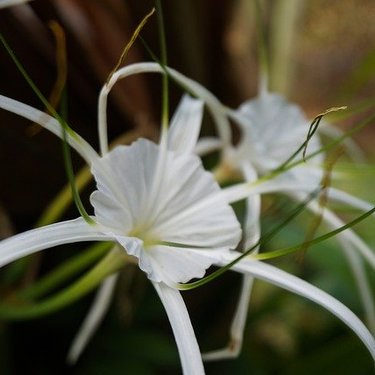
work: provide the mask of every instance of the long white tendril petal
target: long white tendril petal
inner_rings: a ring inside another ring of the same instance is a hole
[[[64,244],[86,241],[100,241],[113,240],[113,238],[102,233],[96,226],[88,224],[82,217],[77,219],[58,223],[31,230],[8,238],[0,242],[0,267],[5,265],[15,260],[39,251],[56,246]]]
[[[369,202],[354,196],[350,194],[335,188],[329,188],[328,192],[328,196],[330,200],[335,200],[336,202],[343,203],[352,207],[364,211],[368,211],[370,210],[375,206]]]
[[[171,68],[166,68],[170,76],[184,87],[190,92],[205,102],[216,123],[219,136],[222,141],[224,150],[231,148],[231,131],[230,124],[225,114],[225,110],[222,105],[216,97],[200,84],[188,78],[175,70]],[[151,62],[132,64],[120,69],[114,73],[108,83],[106,83],[100,92],[98,106],[98,116],[99,138],[101,153],[104,154],[108,151],[107,130],[107,119],[106,115],[107,99],[109,92],[117,81],[131,75],[142,73],[163,73],[164,71],[160,64]]]
[[[357,253],[352,251],[353,250],[348,244],[346,240],[341,237],[338,238],[347,258],[352,270],[362,302],[364,307],[365,315],[368,326],[373,334],[375,334],[375,309],[373,293],[370,286],[368,278],[366,276],[366,271],[361,257]]]
[[[54,134],[63,139],[63,133],[62,126],[56,119],[45,113],[30,106],[0,94],[0,108],[16,114],[40,125]],[[78,152],[86,161],[90,166],[98,157],[98,155],[94,149],[82,138],[76,133],[68,130],[67,135],[67,140],[70,146]]]
[[[361,243],[363,241],[359,238],[354,244],[352,241],[351,236],[347,236],[346,232],[338,234],[337,238],[341,245],[347,258],[350,267],[351,267],[364,308],[367,322],[372,332],[375,332],[375,305],[372,291],[368,280],[366,276],[366,271],[362,259],[356,251],[356,244],[357,242]],[[344,224],[336,215],[326,208],[323,210],[323,218],[333,231]],[[315,213],[321,212],[317,202],[313,201],[306,206]],[[356,236],[354,232],[351,233]]]
[[[217,151],[218,150],[222,148],[222,144],[221,140],[215,137],[203,137],[198,140],[198,141],[194,149],[194,153],[200,156],[203,156],[211,152]]]
[[[200,351],[190,319],[186,306],[179,291],[171,288],[165,284],[153,282],[153,284],[163,304],[169,319],[172,328],[179,353],[184,375],[198,375],[205,374]]]
[[[89,341],[97,330],[109,308],[115,287],[118,278],[118,274],[115,274],[108,277],[102,282],[88,313],[74,339],[67,355],[67,362],[74,365],[86,347]]]
[[[227,202],[232,203],[236,202],[248,197],[249,195],[260,194],[264,194],[278,192],[292,192],[294,191],[310,193],[314,188],[308,183],[303,183],[291,181],[292,182],[283,182],[271,180],[267,180],[267,181],[259,183],[247,182],[240,183],[223,189],[222,193]]]
[[[204,361],[213,361],[221,359],[227,359],[236,358],[240,353],[242,347],[243,337],[248,311],[251,294],[254,278],[252,275],[243,275],[243,277],[240,294],[236,309],[230,329],[230,340],[227,347],[201,354]]]
[[[234,185],[230,187],[223,189],[223,194],[228,202],[232,203],[245,198],[249,195],[256,194],[278,193],[282,192],[287,193],[294,192],[305,193],[309,193],[313,190],[311,184],[298,182],[289,182],[274,180],[267,180],[259,184],[246,182]],[[364,211],[369,211],[375,206],[369,202],[351,195],[350,194],[335,188],[330,187],[327,191],[328,198],[337,202],[342,203],[357,209]]]
[[[360,338],[371,354],[372,357],[375,361],[375,339],[369,331],[356,315],[342,303],[327,293],[299,278],[266,263],[245,258],[233,265],[231,270],[250,275],[276,285],[282,288],[304,297],[320,305],[332,313],[345,323]],[[230,256],[228,255],[225,263],[221,260],[217,262],[217,266],[224,266],[238,257],[241,253],[233,252]]]
[[[356,248],[357,252],[361,254],[368,262],[371,267],[375,270],[375,252],[370,249],[368,245],[350,228],[340,233],[340,236],[347,241],[352,244],[354,248]],[[344,222],[340,219],[332,212],[326,209],[323,212],[323,219],[333,228],[338,228],[344,225]],[[308,206],[310,208],[317,204],[311,202]]]
[[[202,357],[206,361],[229,358],[234,358],[238,356],[242,348],[243,336],[246,323],[251,295],[254,279],[252,275],[243,275],[243,279],[239,298],[231,325],[230,330],[230,340],[226,348],[205,353]],[[244,230],[243,246],[246,250],[257,243],[260,237],[260,226],[259,221],[261,205],[261,200],[260,195],[255,194],[248,197],[246,201],[246,212]],[[257,173],[250,163],[244,162],[241,167],[244,176],[246,181],[250,183],[257,180]],[[256,248],[253,253],[257,254],[259,249]]]

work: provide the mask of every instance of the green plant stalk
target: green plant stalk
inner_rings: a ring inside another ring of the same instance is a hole
[[[270,53],[272,57],[270,67],[270,86],[271,90],[282,94],[288,97],[292,82],[292,74],[294,67],[292,55],[296,45],[294,45],[298,21],[304,6],[304,0],[277,0],[273,2],[274,8],[272,13],[271,24]]]
[[[0,318],[8,320],[24,320],[36,318],[49,314],[65,307],[84,296],[91,291],[108,276],[122,268],[126,263],[127,259],[123,252],[116,250],[110,252],[92,269],[73,284],[51,297],[34,304],[23,304],[21,303],[17,306],[6,303],[0,303]]]
[[[161,0],[156,0],[155,3],[157,12],[158,26],[159,36],[160,50],[161,60],[162,66],[167,67],[167,56],[166,37],[165,33],[163,13],[162,9]],[[162,76],[162,117],[161,121],[162,127],[162,135],[168,129],[169,119],[169,94],[168,75],[165,71]]]
[[[10,47],[0,32],[0,40],[13,61],[24,78],[38,98],[53,116],[54,116],[61,126],[63,134],[63,151],[65,167],[71,187],[74,200],[78,210],[87,223],[92,224],[94,223],[92,219],[87,213],[81,200],[77,189],[75,185],[74,174],[71,160],[70,149],[66,139],[68,134],[77,140],[77,136],[67,123],[50,104],[35,84],[22,65],[19,61]]]
[[[68,260],[40,279],[17,293],[17,296],[25,300],[35,300],[44,296],[64,283],[70,278],[79,273],[94,263],[108,251],[113,245],[113,243],[100,242],[92,246],[85,251]]]
[[[257,0],[254,2],[255,6],[255,15],[256,27],[257,43],[259,66],[259,78],[258,86],[259,94],[263,94],[263,93],[268,91],[269,81],[269,62],[267,50],[267,45],[262,12],[262,5],[260,0]]]

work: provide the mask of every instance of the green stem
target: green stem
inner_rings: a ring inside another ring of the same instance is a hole
[[[260,0],[256,0],[255,3],[256,27],[257,42],[259,65],[259,78],[258,86],[259,94],[262,95],[268,91],[269,81],[268,83],[269,71],[269,65],[267,49],[267,45],[264,25],[263,18],[262,5]]]
[[[78,210],[81,215],[89,224],[93,224],[94,222],[90,216],[88,215],[80,198],[78,190],[75,184],[75,178],[73,170],[70,151],[70,147],[67,141],[67,134],[75,138],[76,138],[76,134],[67,123],[57,112],[51,105],[38,88],[26,71],[23,66],[17,58],[15,54],[5,40],[1,33],[0,36],[0,40],[21,74],[38,98],[53,116],[54,116],[61,126],[63,134],[63,153],[65,166],[72,192],[73,197]]]
[[[47,314],[49,314],[69,305],[94,289],[104,279],[111,274],[117,271],[125,265],[126,259],[123,252],[116,250],[109,253],[92,269],[73,284],[55,295],[40,302],[35,304],[20,304],[17,306],[6,303],[0,304],[0,318],[10,320],[23,320],[37,318]]]
[[[166,38],[164,25],[164,21],[161,2],[160,0],[156,0],[155,5],[156,3],[157,17],[158,21],[159,39],[160,45],[161,62],[164,67],[168,66],[167,65],[167,55]],[[167,130],[169,121],[169,94],[168,79],[168,75],[165,71],[162,76],[162,117],[161,121],[162,125],[162,134]]]
[[[272,14],[271,27],[270,51],[272,58],[270,68],[270,85],[272,90],[288,96],[290,90],[292,79],[292,75],[294,67],[292,55],[295,49],[295,44],[296,29],[299,17],[303,9],[304,4],[304,0],[278,0],[273,3],[274,7]]]
[[[107,252],[113,245],[113,243],[101,242],[94,245],[82,253],[77,255],[73,258],[68,260],[33,284],[20,291],[17,295],[21,298],[27,300],[34,300],[40,298],[49,293],[54,289],[66,282],[68,279],[81,272],[95,262]]]
[[[269,252],[265,253],[251,255],[253,256],[250,257],[260,260],[272,259],[278,257],[284,256],[295,252],[306,246],[308,247],[319,243],[337,235],[338,234],[348,229],[361,222],[370,216],[374,214],[375,210],[375,206],[374,208],[366,212],[355,219],[344,225],[336,229],[309,241],[290,247]]]

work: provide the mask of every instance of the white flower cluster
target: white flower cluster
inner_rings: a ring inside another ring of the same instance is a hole
[[[222,267],[235,260],[248,248],[257,244],[261,235],[259,222],[261,194],[269,192],[285,192],[300,201],[317,188],[323,176],[322,155],[318,154],[308,162],[275,174],[272,178],[261,178],[274,170],[305,140],[309,124],[300,109],[276,95],[267,93],[242,105],[237,111],[228,110],[211,94],[197,83],[169,68],[168,73],[200,99],[185,95],[172,119],[170,129],[162,131],[160,144],[141,138],[129,146],[120,146],[108,151],[106,132],[106,106],[107,96],[116,81],[129,75],[144,72],[164,72],[157,63],[141,63],[120,69],[103,88],[99,100],[99,134],[102,156],[75,133],[69,132],[68,142],[90,165],[98,189],[91,194],[91,202],[94,209],[93,224],[87,223],[83,218],[62,222],[26,232],[0,242],[0,264],[4,265],[32,253],[61,244],[82,241],[112,241],[121,246],[126,253],[137,258],[139,266],[154,285],[164,305],[172,326],[179,351],[184,374],[204,374],[202,358],[185,305],[178,290],[180,283],[202,278],[211,265]],[[240,348],[253,278],[259,278],[303,296],[321,305],[341,319],[355,332],[375,359],[375,341],[368,329],[348,308],[331,296],[305,281],[250,256],[233,263],[231,270],[244,274],[244,285],[231,333],[236,346],[203,355],[207,360],[237,355]],[[115,279],[111,277],[104,281],[94,305],[72,347],[70,361],[76,360],[104,314],[109,302]],[[64,133],[58,121],[46,114],[8,97],[0,96],[0,108],[17,114],[37,123],[61,137]],[[244,182],[225,188],[220,187],[213,173],[205,170],[197,153],[203,154],[219,147],[222,157],[221,166],[241,174]],[[352,231],[341,232],[346,248],[354,258],[365,258],[374,267],[374,254]],[[218,126],[219,139],[198,139],[204,105],[208,107]],[[371,208],[370,204],[330,188],[328,197],[342,201],[364,210]],[[247,212],[245,225],[242,230],[230,203],[247,198]],[[238,146],[232,146],[229,117],[240,126],[242,136]],[[328,209],[323,216],[334,229],[340,226],[340,220]],[[319,138],[314,136],[309,142],[307,155],[320,149]],[[369,314],[373,307],[371,295],[364,296]],[[313,211],[317,210],[318,203],[313,200],[308,205]],[[238,249],[238,244],[243,236],[246,249]]]

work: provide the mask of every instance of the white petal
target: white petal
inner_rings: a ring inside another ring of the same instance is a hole
[[[145,248],[143,242],[136,238],[115,235],[118,243],[122,245],[125,250],[128,254],[138,258],[140,269],[144,271],[149,279],[154,282],[163,282],[172,287],[176,287],[176,284],[186,282],[194,278],[200,278],[204,276],[206,269],[219,259],[223,259],[223,254],[230,250],[226,248],[218,248],[202,249],[183,247],[156,245]]]
[[[350,328],[355,332],[365,345],[375,361],[375,339],[364,325],[353,312],[340,302],[328,294],[316,287],[301,279],[279,269],[259,261],[255,261],[248,259],[244,259],[232,266],[232,270],[242,273],[251,275],[255,277],[271,283],[304,297],[322,306],[340,319]],[[225,265],[241,254],[233,252],[226,262],[218,262],[219,267]]]
[[[0,95],[0,108],[1,108],[14,113],[40,125],[54,134],[63,139],[63,132],[61,126],[57,120],[49,115],[23,103],[4,96]],[[67,140],[71,147],[73,148],[90,164],[98,158],[96,151],[82,138],[76,133],[67,133]]]
[[[149,257],[151,263],[153,264],[152,273],[148,275],[151,280],[159,282],[162,281],[172,287],[176,287],[177,283],[186,282],[194,278],[199,278],[203,277],[207,269],[220,258],[221,259],[224,253],[228,251],[227,249],[211,249],[207,250],[187,248],[179,248],[171,246],[155,246],[155,247],[148,249],[143,256]]]
[[[242,285],[240,295],[230,329],[230,339],[227,347],[202,354],[203,361],[212,361],[226,359],[236,358],[240,353],[242,346],[243,338],[247,317],[254,277],[250,275],[243,275]]]
[[[369,282],[366,276],[366,270],[363,263],[363,259],[359,256],[362,248],[366,248],[367,246],[356,234],[355,232],[350,229],[337,235],[337,238],[341,245],[350,267],[352,270],[359,293],[363,303],[366,314],[366,318],[373,332],[375,332],[375,308],[374,299]],[[322,219],[334,230],[344,225],[344,222],[340,219],[331,211],[326,208],[324,208]],[[321,210],[317,202],[313,201],[308,204],[309,209],[316,213],[320,213]],[[371,252],[371,249],[367,248],[367,252]],[[359,245],[361,249],[357,249]]]
[[[252,246],[259,240],[260,234],[260,219],[261,199],[260,194],[253,194],[248,197],[246,202],[246,206],[245,227],[244,234],[245,240],[244,245],[244,249],[248,249]],[[243,162],[242,167],[243,174],[246,181],[250,183],[254,182],[257,178],[257,174],[255,170],[249,162]]]
[[[189,316],[184,302],[180,294],[180,292],[167,286],[162,283],[153,283],[154,286],[163,304],[169,319],[175,338],[179,352],[182,367],[184,375],[197,375],[204,374],[204,369],[199,348]]]
[[[349,228],[339,234],[341,237],[346,239],[346,241],[350,242],[354,247],[369,263],[372,268],[375,269],[375,253],[370,248],[353,230]],[[326,209],[323,212],[323,219],[333,228],[338,228],[346,224],[332,212]],[[310,203],[308,206],[312,207],[314,203]]]
[[[87,224],[81,217],[74,220],[62,222],[31,230],[11,237],[0,242],[0,267],[5,265],[15,260],[44,249],[64,244],[86,241],[102,241],[111,240],[114,238],[102,233],[96,226]]]
[[[213,137],[204,137],[200,139],[199,139],[194,149],[194,153],[200,156],[203,156],[209,153],[219,150],[223,145],[222,141],[220,139]]]
[[[203,112],[203,100],[194,99],[188,95],[184,95],[171,121],[170,128],[168,131],[168,148],[171,150],[183,153],[192,153],[197,142],[201,127]]]
[[[338,189],[333,188],[329,188],[328,193],[329,199],[335,200],[335,201],[346,204],[354,208],[356,208],[363,211],[367,211],[371,210],[374,206],[375,205],[367,201],[361,199]]]
[[[91,201],[100,222],[111,228],[119,227],[119,234],[126,234],[138,219],[139,213],[143,211],[145,203],[148,199],[148,190],[152,183],[154,177],[157,153],[154,152],[155,145],[151,142],[141,139],[129,146],[118,146],[92,166],[92,172],[96,180],[98,191],[92,195]],[[114,224],[117,220],[118,225]]]
[[[88,313],[73,341],[67,356],[67,362],[70,364],[74,364],[78,359],[99,326],[108,310],[116,283],[119,274],[115,274],[108,277],[102,282]]]
[[[285,177],[281,178],[277,178],[259,183],[252,183],[246,182],[237,184],[223,189],[222,192],[223,197],[227,202],[231,203],[239,201],[252,195],[259,194],[266,194],[284,192],[284,193],[291,192],[302,192],[306,194],[311,193],[319,187],[319,184],[312,184],[308,181],[304,182],[294,180],[292,175],[291,174],[289,180]]]
[[[231,325],[230,330],[230,338],[228,346],[225,348],[209,352],[203,355],[203,360],[213,360],[230,358],[234,358],[238,356],[242,347],[243,335],[247,318],[254,278],[250,275],[244,275],[243,277],[241,290],[239,298]],[[260,225],[259,221],[260,217],[260,207],[261,203],[259,194],[254,194],[247,199],[246,204],[245,228],[244,235],[244,248],[247,249],[256,244],[260,236]],[[254,182],[257,178],[257,173],[250,163],[243,162],[242,167],[243,174],[247,182]],[[257,254],[258,249],[254,250]]]
[[[355,280],[360,298],[363,305],[367,324],[373,334],[375,334],[375,310],[374,297],[372,289],[368,278],[366,274],[366,269],[363,260],[358,253],[354,251],[350,243],[348,243],[346,239],[338,235],[338,239],[342,247],[347,258]]]

